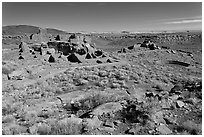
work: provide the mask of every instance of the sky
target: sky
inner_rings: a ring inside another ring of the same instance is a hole
[[[90,32],[123,31],[123,30],[130,31],[165,31],[174,30],[178,31],[187,30],[202,30],[202,2],[151,2],[107,2],[101,2],[97,3],[89,2],[79,2],[75,3],[71,2],[43,2],[45,3],[39,2],[34,3],[30,2],[25,3],[23,2],[2,2],[2,26],[13,25],[32,25],[44,28],[54,28],[67,31],[75,31],[73,32],[82,31]]]

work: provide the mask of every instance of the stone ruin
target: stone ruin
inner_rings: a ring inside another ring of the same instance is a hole
[[[150,49],[150,50],[161,49],[160,47],[155,44],[155,43],[150,40],[144,40],[143,43],[138,43],[128,47],[120,49],[118,52],[119,53],[126,53],[131,50],[138,49],[136,48],[142,47]]]
[[[90,38],[86,36],[80,35],[72,34],[67,41],[60,41],[60,39],[55,40],[51,41],[38,43],[32,44],[28,46],[25,42],[21,42],[21,43],[19,46],[20,53],[25,52],[29,52],[34,55],[37,51],[40,55],[45,56],[49,55],[49,58],[45,61],[52,63],[56,62],[56,55],[59,55],[58,58],[62,58],[62,56],[67,58],[67,61],[81,63],[85,60],[94,59],[98,59],[107,57],[108,56],[104,54],[104,51],[95,48],[95,43],[92,43]],[[21,58],[22,60],[22,54],[21,57],[19,59]]]
[[[141,45],[141,47],[149,48],[151,50],[160,49],[160,47],[155,44],[155,43],[150,40],[144,40],[144,41]]]

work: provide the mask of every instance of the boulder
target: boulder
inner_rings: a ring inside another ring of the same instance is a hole
[[[99,106],[92,111],[92,115],[93,114],[97,116],[99,116],[103,114],[109,114],[107,113],[111,114],[119,111],[122,110],[123,107],[122,106],[119,102],[108,102],[110,103],[106,103]]]
[[[61,49],[61,50],[63,54],[64,56],[65,54],[65,56],[70,54],[71,52],[71,47],[69,46],[63,46]]]
[[[90,53],[87,53],[86,57],[84,58],[87,59],[92,59],[92,55],[91,57]]]
[[[91,38],[90,38],[86,36],[85,36],[83,40],[84,43],[90,43],[91,42]]]
[[[83,55],[86,54],[86,50],[84,48],[80,48],[82,49],[77,50],[77,52],[79,55]]]
[[[99,56],[103,55],[103,51],[101,50],[97,50],[96,52],[95,50],[95,55],[98,56]]]
[[[47,54],[52,54],[50,55],[55,54],[55,49],[54,48],[50,48],[47,50]]]
[[[41,44],[35,43],[36,44],[32,45],[33,50],[36,51],[40,52],[41,50]]]
[[[186,104],[182,101],[178,100],[176,103],[176,106],[179,108],[181,108]]]
[[[158,127],[157,128],[156,130],[160,132],[161,134],[166,135],[173,133],[172,132],[166,125],[162,124]]]
[[[103,53],[102,58],[106,57],[105,53],[104,55]]]
[[[104,63],[102,61],[98,60],[95,62],[99,64]]]
[[[93,58],[97,58],[94,53],[91,53],[91,55]]]
[[[48,60],[49,63],[54,63],[55,61],[55,59],[51,54]]]
[[[77,38],[76,34],[72,34],[71,36],[70,34],[69,40],[72,39],[76,39]]]
[[[137,46],[137,44],[135,44],[126,48],[130,49],[129,50],[135,49]]]
[[[113,62],[109,59],[107,59],[108,64],[109,63],[111,63]]]
[[[18,59],[25,59],[21,56],[20,55]]]
[[[97,116],[94,116],[92,119],[88,118],[87,120],[86,118],[85,124],[86,122],[86,127],[89,129],[95,129],[100,127],[102,123],[103,122],[99,120]]]
[[[76,53],[73,53],[67,57],[68,61],[73,62],[82,63],[79,59],[75,54]]]
[[[94,53],[96,49],[95,50],[94,46],[87,43],[83,45],[88,49],[89,54],[90,53]]]
[[[126,48],[122,48],[121,51],[122,53],[126,53]]]
[[[23,51],[22,47],[19,51],[21,54]]]
[[[148,45],[148,47],[150,50],[154,50],[158,48],[157,47],[154,43],[152,43]]]
[[[30,48],[28,46],[25,42],[21,42],[19,46],[20,51],[18,52],[22,51],[20,52],[26,51],[24,52],[28,52]]]

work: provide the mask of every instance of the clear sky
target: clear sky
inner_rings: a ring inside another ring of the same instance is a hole
[[[182,3],[174,2],[165,2],[161,3],[155,2],[152,3],[148,2],[131,2],[133,3],[127,2],[128,3],[122,2],[114,2],[110,3],[106,2],[95,3],[87,2],[84,3],[80,2],[75,3],[71,2],[64,3],[60,2],[44,3],[36,2],[38,3],[33,3],[29,2],[25,3],[21,2],[16,3],[6,2],[2,2],[2,22],[3,26],[10,25],[32,25],[41,27],[45,28],[49,27],[69,31],[119,31],[123,30],[132,31],[150,31],[173,30],[202,30],[202,2],[180,2]]]

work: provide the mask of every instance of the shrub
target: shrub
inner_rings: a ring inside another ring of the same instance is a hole
[[[18,135],[24,133],[28,132],[27,131],[26,127],[21,126],[16,124],[10,124],[6,126],[2,126],[2,134],[5,135]]]
[[[64,119],[56,123],[51,125],[52,129],[51,127],[51,132],[48,134],[55,135],[77,135],[81,134],[82,126],[82,124],[74,123],[74,121],[65,121],[68,119]]]
[[[2,123],[14,123],[15,121],[15,119],[13,115],[5,115],[7,116],[3,116],[2,119]]]

